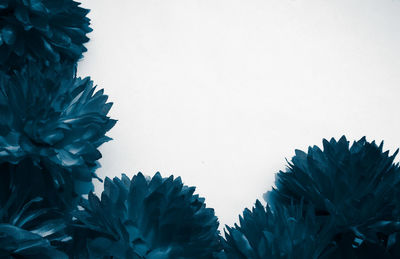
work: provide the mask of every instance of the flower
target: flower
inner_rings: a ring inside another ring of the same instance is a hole
[[[221,251],[218,228],[218,222],[213,210],[205,207],[204,200],[197,195],[193,195],[195,188],[184,186],[179,177],[175,179],[171,176],[163,179],[158,172],[153,178],[147,179],[140,173],[131,179],[124,175],[120,178],[111,179],[106,178],[101,200],[90,192],[88,199],[81,204],[84,209],[76,212],[76,235],[73,239],[75,243],[73,252],[86,250],[86,258],[102,258],[108,256],[114,258],[211,258]]]
[[[66,61],[66,62],[75,63],[87,49],[82,45],[89,40],[86,34],[92,30],[89,26],[90,21],[87,15],[89,10],[79,7],[80,3],[70,0],[2,0],[0,4],[0,69],[4,71],[10,71],[21,66],[28,61],[43,62],[48,65]]]
[[[47,188],[62,191],[70,189],[74,193],[68,193],[70,197],[86,194],[93,189],[92,178],[97,177],[94,172],[98,165],[97,160],[102,156],[97,148],[103,143],[111,139],[104,134],[115,125],[115,121],[106,116],[113,103],[107,103],[107,96],[103,94],[103,90],[95,92],[95,88],[89,78],[82,79],[73,76],[73,67],[62,65],[48,68],[31,63],[11,75],[1,75],[0,86],[0,163],[8,163],[18,167],[24,161],[29,161],[42,171],[43,175],[49,178]],[[65,201],[67,207],[69,202],[67,197]]]
[[[333,237],[332,242],[336,248],[334,259],[347,255],[353,258],[363,258],[367,255],[372,257],[371,250],[378,251],[379,257],[399,255],[399,240],[398,236],[400,221],[400,168],[398,164],[393,162],[398,150],[390,157],[388,151],[383,152],[383,142],[378,146],[373,142],[367,142],[365,137],[355,142],[350,148],[347,139],[343,136],[338,142],[333,138],[329,141],[323,140],[324,149],[322,150],[316,146],[308,148],[308,154],[298,150],[285,172],[281,171],[277,174],[275,183],[276,187],[265,195],[266,200],[273,208],[287,206],[292,203],[297,204],[302,201],[315,207],[315,214],[317,221],[322,223],[329,219],[334,219]]]

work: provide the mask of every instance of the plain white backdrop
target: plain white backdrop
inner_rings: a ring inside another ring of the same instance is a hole
[[[159,170],[163,176],[181,176],[185,184],[197,187],[197,193],[206,198],[207,206],[214,208],[221,224],[234,224],[245,207],[251,207],[273,184],[275,172],[285,169],[287,159],[293,157],[295,148],[305,150],[310,145],[321,145],[322,138],[339,137],[344,134],[352,141],[366,135],[368,140],[385,141],[385,148],[393,151],[400,146],[399,96],[400,90],[400,1],[393,0],[142,0],[82,0],[83,6],[92,10],[89,16],[92,20],[91,42],[87,44],[88,51],[79,65],[78,75],[91,76],[99,88],[104,88],[114,105],[110,115],[119,121],[109,134],[114,140],[101,146],[102,167],[97,173],[102,177],[114,177],[125,173],[130,177],[140,171],[151,176]],[[101,192],[102,184],[96,184],[96,192]]]

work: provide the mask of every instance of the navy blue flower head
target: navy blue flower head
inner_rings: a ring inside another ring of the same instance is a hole
[[[221,250],[218,229],[218,222],[213,209],[205,208],[204,199],[192,194],[196,188],[184,186],[179,178],[164,178],[158,173],[152,178],[147,179],[140,173],[130,180],[127,176],[123,175],[121,179],[117,178],[113,180],[106,178],[101,200],[91,193],[81,206],[85,209],[77,212],[75,216],[77,218],[75,242],[73,252],[81,252],[86,251],[86,258],[212,258]]]
[[[79,7],[80,4],[72,0],[0,0],[0,70],[7,71],[19,67],[29,60],[37,62],[42,61],[48,65],[63,61],[75,63],[87,49],[82,45],[89,40],[86,34],[92,30],[89,26],[90,20],[86,16],[89,10]]]
[[[81,79],[73,76],[73,68],[69,66],[58,66],[46,68],[31,64],[10,76],[2,74],[0,85],[0,163],[9,163],[18,167],[22,161],[29,160],[35,166],[43,170],[43,174],[50,179],[48,189],[52,186],[59,190],[72,189],[77,195],[87,193],[93,189],[92,178],[96,177],[94,170],[98,165],[97,160],[102,156],[97,148],[103,143],[111,139],[104,135],[116,122],[106,116],[113,103],[107,103],[107,96],[103,94],[103,90],[95,92],[95,88],[89,78]]]
[[[367,254],[371,255],[370,250],[379,251],[380,258],[385,258],[386,254],[391,255],[395,254],[399,255],[400,195],[400,168],[398,164],[393,162],[398,150],[390,157],[388,151],[383,152],[383,143],[378,146],[374,142],[370,143],[363,138],[355,143],[350,148],[347,139],[343,136],[338,142],[334,139],[323,141],[324,150],[322,150],[316,146],[310,147],[307,153],[297,150],[287,170],[279,172],[276,177],[275,188],[264,196],[267,201],[273,208],[287,206],[293,202],[297,204],[301,201],[314,206],[318,221],[323,222],[329,218],[334,218],[335,227],[333,230],[335,235],[332,241],[337,249],[337,258],[346,255],[355,258],[370,258],[361,256]]]

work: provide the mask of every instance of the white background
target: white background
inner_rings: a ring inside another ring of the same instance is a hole
[[[296,148],[304,150],[310,145],[321,145],[322,138],[339,137],[344,134],[351,140],[367,136],[368,140],[385,140],[385,147],[393,151],[400,145],[399,97],[400,77],[400,1],[388,0],[143,0],[83,0],[83,6],[89,8],[93,31],[84,60],[80,63],[78,73],[82,76],[90,76],[100,88],[104,88],[114,105],[110,115],[119,121],[109,135],[115,140],[102,146],[102,167],[97,173],[102,177],[114,177],[125,173],[130,177],[139,171],[151,176],[158,170],[165,176],[181,176],[185,184],[197,187],[197,193],[206,198],[207,207],[214,207],[222,225],[237,222],[238,215],[245,207],[249,207],[272,186],[275,172],[285,169],[285,158],[290,159]],[[95,191],[102,191],[102,185],[98,184]]]

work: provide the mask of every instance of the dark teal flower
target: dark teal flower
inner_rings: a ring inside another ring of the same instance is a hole
[[[226,240],[223,244],[227,259],[261,259],[265,258],[272,259],[306,259],[327,258],[331,251],[330,242],[332,237],[331,232],[332,222],[328,221],[323,225],[318,222],[311,206],[305,207],[301,204],[284,207],[277,206],[276,210],[273,212],[269,206],[264,207],[257,199],[255,206],[252,210],[245,209],[243,215],[239,217],[240,221],[240,225],[235,224],[234,227],[227,227],[225,234]]]
[[[400,222],[400,169],[398,164],[393,162],[398,150],[390,157],[388,151],[383,152],[383,143],[378,146],[374,142],[370,143],[363,138],[355,143],[350,148],[347,139],[343,137],[339,140],[323,141],[324,150],[315,146],[309,148],[308,153],[297,150],[287,170],[279,172],[276,177],[275,188],[266,194],[265,198],[270,205],[275,208],[287,206],[293,203],[297,204],[302,201],[315,207],[315,213],[318,222],[323,222],[332,217],[335,223],[333,243],[337,250],[334,258],[343,258],[346,254],[350,258],[371,258],[363,256],[367,254],[374,258],[369,250],[379,251],[380,258],[392,258],[396,258],[395,254],[399,255],[398,234]]]
[[[76,196],[87,193],[93,189],[92,178],[96,177],[94,170],[98,165],[97,160],[102,156],[97,148],[103,143],[109,140],[104,134],[113,127],[115,121],[110,119],[107,114],[112,104],[107,102],[107,97],[102,90],[96,92],[92,82],[89,78],[82,79],[74,77],[72,67],[62,65],[49,68],[44,68],[31,63],[12,75],[2,75],[0,83],[0,163],[8,163],[17,170],[24,163],[33,163],[25,170],[37,171],[30,169],[34,166],[42,171],[43,176],[48,178],[48,184],[46,188],[60,192],[72,191],[74,193],[65,193],[65,203],[69,202],[68,197]]]
[[[117,178],[113,180],[106,178],[101,200],[90,192],[88,199],[82,203],[83,210],[77,211],[75,215],[76,219],[74,242],[71,253],[80,253],[81,258],[119,258],[123,259],[138,258],[212,258],[221,250],[218,229],[218,222],[213,209],[205,208],[204,199],[194,195],[195,188],[184,186],[179,178],[164,178],[158,173],[152,178],[146,178],[140,173],[130,180],[127,176],[123,175],[121,179]]]
[[[86,34],[92,30],[89,26],[90,21],[86,16],[89,10],[79,7],[79,3],[72,0],[0,0],[0,69],[4,71],[19,67],[28,61],[43,62],[48,65],[63,62],[75,63],[87,49],[82,45],[89,40]]]
[[[71,238],[66,232],[67,219],[63,212],[54,207],[50,207],[48,201],[39,196],[35,196],[36,181],[28,182],[25,174],[16,174],[12,171],[8,170],[3,163],[0,167],[1,172],[0,191],[0,258],[66,258],[68,257],[57,248],[62,244]]]

